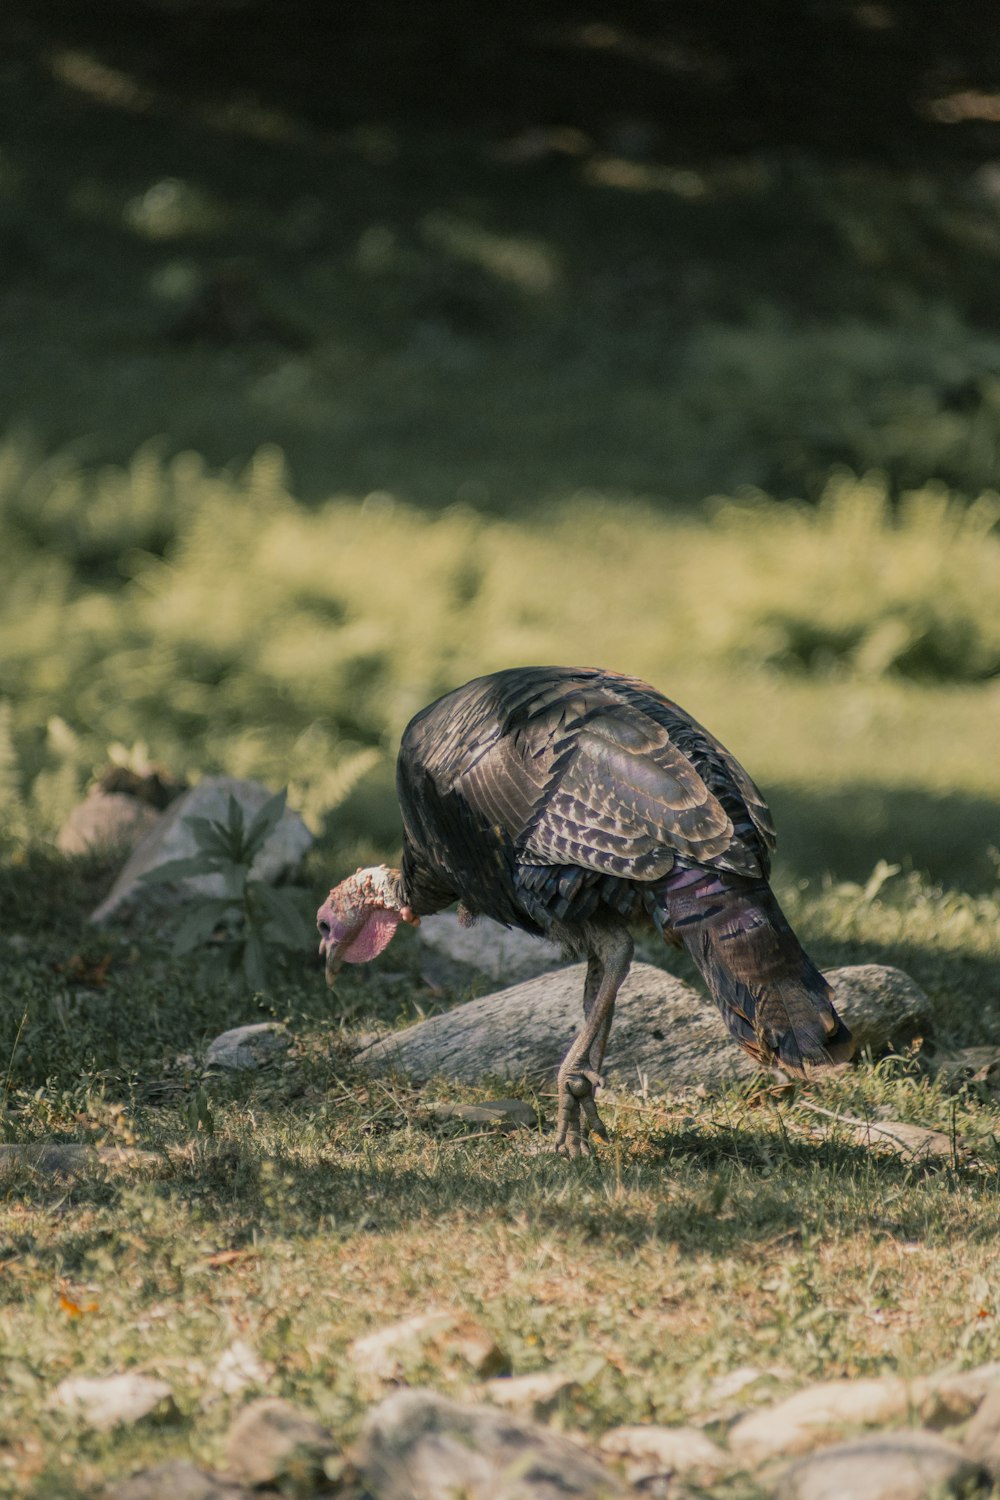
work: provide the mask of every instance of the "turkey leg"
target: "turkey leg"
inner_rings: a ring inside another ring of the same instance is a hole
[[[633,954],[633,943],[627,932],[619,931],[589,954],[584,994],[584,1025],[562,1062],[557,1079],[559,1110],[554,1150],[569,1157],[578,1157],[588,1152],[587,1136],[591,1133],[607,1140],[607,1132],[598,1112],[594,1096],[602,1081],[599,1075],[613,1018],[617,994],[629,970]]]

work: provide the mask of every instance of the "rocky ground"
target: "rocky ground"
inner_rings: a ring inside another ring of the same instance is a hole
[[[257,1395],[240,1410],[228,1431],[225,1468],[215,1473],[178,1460],[138,1472],[109,1486],[107,1500],[250,1500],[251,1496],[371,1497],[375,1500],[439,1500],[460,1495],[470,1500],[602,1500],[634,1494],[677,1500],[707,1492],[701,1487],[739,1478],[778,1500],[922,1500],[949,1495],[986,1496],[1000,1479],[1000,1361],[957,1373],[945,1369],[911,1383],[897,1378],[826,1381],[807,1386],[780,1401],[756,1405],[732,1419],[733,1397],[766,1388],[766,1372],[749,1368],[705,1393],[705,1406],[685,1426],[625,1425],[607,1431],[596,1443],[560,1425],[561,1398],[584,1385],[594,1372],[555,1369],[521,1377],[500,1373],[509,1362],[490,1332],[466,1318],[433,1309],[355,1341],[347,1353],[355,1373],[370,1391],[373,1401],[357,1441],[347,1447],[311,1413],[275,1396]],[[173,1402],[165,1381],[125,1373],[98,1379],[70,1379],[58,1386],[51,1399],[95,1428],[162,1418]],[[444,1360],[459,1361],[479,1383],[476,1400],[455,1401],[407,1378]],[[270,1373],[250,1348],[238,1344],[218,1377],[231,1388],[266,1389]]]

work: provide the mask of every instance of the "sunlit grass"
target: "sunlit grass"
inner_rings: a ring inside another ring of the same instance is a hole
[[[345,973],[333,1002],[310,952],[250,999],[206,981],[196,958],[174,958],[157,930],[93,931],[83,921],[111,878],[101,861],[62,861],[47,840],[112,741],[143,746],[177,771],[227,770],[290,786],[323,837],[303,876],[318,901],[331,878],[361,858],[392,856],[400,835],[390,775],[400,726],[427,698],[474,673],[520,661],[591,661],[639,673],[679,699],[729,742],[771,795],[779,824],[778,894],[820,964],[898,963],[928,992],[937,1047],[1000,1043],[994,1000],[998,964],[996,666],[1000,555],[992,496],[970,504],[931,489],[890,508],[877,480],[836,479],[818,509],[786,511],[761,496],[679,518],[594,495],[516,522],[458,509],[430,518],[384,493],[302,509],[273,448],[236,476],[143,452],[128,470],[89,475],[69,461],[39,470],[8,449],[0,642],[0,799],[6,826],[0,874],[0,1074],[6,1140],[137,1144],[160,1164],[57,1181],[18,1167],[4,1179],[0,1409],[10,1430],[0,1494],[90,1498],[104,1478],[179,1454],[219,1464],[227,1423],[242,1398],[218,1393],[212,1369],[234,1337],[249,1341],[274,1370],[268,1388],[309,1404],[348,1441],[368,1398],[344,1359],[352,1336],[433,1305],[461,1307],[489,1326],[520,1373],[556,1364],[588,1372],[555,1420],[596,1435],[617,1421],[686,1421],[714,1377],[751,1364],[762,1378],[722,1416],[813,1378],[965,1365],[996,1356],[998,1105],[982,1085],[952,1095],[913,1056],[880,1064],[822,1092],[823,1108],[932,1126],[955,1142],[951,1157],[922,1167],[856,1145],[838,1121],[736,1089],[716,1098],[611,1096],[604,1109],[614,1142],[581,1168],[538,1154],[539,1136],[471,1140],[431,1120],[429,1102],[481,1093],[367,1080],[350,1065],[351,1038],[463,999],[427,988],[415,938],[400,938],[390,964]],[[59,1378],[138,1365],[171,1381],[180,1411],[173,1424],[97,1437],[45,1407]],[[280,1064],[252,1078],[205,1077],[203,1044],[229,1025],[272,1017],[288,1022],[294,1045]],[[447,1364],[409,1372],[457,1395],[472,1393],[469,1374]],[[866,880],[878,858],[903,866],[876,889]],[[744,1477],[713,1493],[749,1497],[760,1492]],[[691,971],[657,945],[643,955]]]
[[[163,462],[147,449],[126,469],[88,475],[69,460],[37,466],[8,444],[0,500],[9,546],[0,565],[0,700],[6,701],[6,807],[34,805],[35,828],[51,827],[112,742],[144,741],[179,772],[218,769],[293,784],[311,816],[321,822],[364,768],[391,821],[390,770],[399,733],[410,715],[437,694],[473,675],[522,661],[596,664],[640,675],[683,703],[727,741],[766,788],[820,801],[857,791],[855,810],[842,808],[840,845],[858,840],[870,867],[881,854],[954,878],[961,828],[972,878],[982,884],[997,831],[976,812],[977,799],[996,800],[1000,778],[994,747],[1000,665],[1000,542],[995,495],[969,503],[930,486],[891,508],[879,479],[835,478],[816,508],[781,507],[763,497],[711,504],[701,516],[675,517],[593,493],[529,519],[500,521],[460,507],[431,518],[384,493],[304,510],[290,493],[280,453],[263,449],[244,475],[211,474],[191,455]],[[813,819],[791,818],[793,841]]]

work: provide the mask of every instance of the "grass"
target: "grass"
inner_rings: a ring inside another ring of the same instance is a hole
[[[749,1087],[710,1098],[614,1096],[605,1110],[614,1143],[580,1166],[540,1155],[531,1135],[464,1138],[430,1119],[433,1100],[489,1096],[440,1084],[416,1092],[397,1082],[368,1080],[350,1065],[347,1042],[361,1028],[411,1019],[457,997],[433,995],[421,981],[416,945],[402,940],[391,970],[348,971],[332,1006],[312,961],[266,996],[243,1001],[203,986],[194,960],[174,960],[152,935],[87,933],[80,919],[102,884],[102,869],[35,851],[3,869],[3,899],[12,919],[0,956],[6,1015],[28,1014],[13,1052],[4,1111],[7,1139],[133,1143],[160,1156],[160,1165],[52,1179],[17,1168],[3,1182],[4,1446],[0,1482],[11,1495],[90,1496],[103,1478],[178,1453],[218,1464],[227,1422],[245,1397],[219,1395],[211,1371],[234,1337],[246,1339],[276,1371],[268,1387],[315,1408],[346,1443],[358,1426],[368,1396],[343,1355],[352,1336],[434,1305],[465,1309],[494,1332],[518,1373],[551,1366],[587,1369],[583,1395],[567,1399],[556,1421],[596,1434],[621,1421],[682,1421],[703,1409],[711,1380],[749,1363],[762,1378],[719,1418],[811,1379],[895,1371],[908,1376],[997,1357],[999,1105],[980,1085],[952,1096],[909,1060],[893,1059],[818,1092],[827,1109],[935,1125],[955,1140],[955,1159],[918,1166],[853,1144],[841,1126],[788,1105],[771,1106]],[[822,963],[876,959],[904,965],[931,994],[939,1036],[952,1044],[1000,1042],[990,1003],[997,962],[997,897],[944,893],[917,876],[887,881],[874,896],[849,883],[780,891],[799,931]],[[64,1375],[129,1367],[159,1373],[174,1386],[180,1414],[168,1425],[98,1437],[45,1408],[46,1395]],[[205,1077],[197,1060],[204,1041],[227,1025],[276,1015],[290,1024],[295,1044],[283,1062],[249,1078]],[[447,1362],[409,1374],[459,1395],[475,1382]],[[746,1476],[710,1493],[761,1494]],[[86,977],[109,952],[112,959],[89,988]]]
[[[369,1082],[350,1063],[350,1037],[465,998],[428,989],[407,936],[379,966],[345,975],[332,1002],[312,954],[293,954],[265,992],[241,998],[141,925],[97,933],[84,920],[112,877],[101,860],[62,860],[50,842],[60,819],[104,759],[154,754],[176,771],[226,770],[286,783],[321,835],[304,875],[313,901],[359,860],[393,856],[400,835],[390,779],[395,738],[410,711],[454,680],[515,660],[598,659],[659,682],[734,747],[770,795],[779,825],[778,893],[807,946],[823,965],[874,960],[903,966],[929,994],[939,1046],[999,1045],[995,609],[1000,568],[993,498],[961,499],[932,486],[893,509],[878,481],[835,477],[818,507],[788,510],[761,496],[678,516],[593,498],[518,521],[458,510],[433,517],[388,498],[297,504],[276,451],[264,450],[242,476],[142,453],[127,470],[91,474],[70,461],[2,492],[9,533],[2,639],[0,1028],[5,1139],[137,1144],[160,1163],[54,1179],[17,1167],[3,1179],[0,1493],[69,1500],[95,1495],[103,1479],[178,1453],[220,1463],[226,1424],[244,1397],[220,1394],[211,1373],[224,1348],[241,1336],[275,1369],[267,1388],[310,1404],[349,1442],[368,1400],[344,1356],[355,1334],[437,1304],[467,1310],[495,1333],[518,1373],[554,1365],[587,1368],[582,1395],[567,1399],[557,1420],[595,1435],[619,1421],[680,1421],[702,1409],[713,1378],[749,1364],[765,1373],[717,1419],[810,1379],[892,1370],[910,1375],[995,1358],[1000,1107],[982,1084],[951,1096],[912,1059],[890,1059],[822,1092],[824,1108],[936,1126],[954,1140],[953,1158],[921,1166],[857,1146],[838,1122],[736,1090],[713,1098],[616,1096],[605,1109],[614,1142],[581,1168],[547,1158],[531,1136],[468,1139],[429,1120],[428,1102],[490,1094]],[[60,1377],[126,1367],[158,1372],[174,1386],[180,1414],[168,1424],[98,1437],[45,1407]],[[283,1061],[246,1080],[204,1076],[203,1044],[229,1025],[272,1017],[287,1021],[295,1044]],[[471,1380],[445,1361],[411,1375],[460,1394]],[[715,1487],[718,1497],[763,1493],[746,1475]]]
[[[274,1367],[269,1389],[310,1404],[349,1442],[366,1401],[344,1355],[354,1335],[432,1305],[461,1306],[491,1328],[519,1373],[558,1364],[589,1371],[556,1420],[596,1435],[617,1421],[679,1421],[704,1410],[712,1379],[749,1364],[763,1372],[717,1419],[811,1379],[893,1370],[908,1375],[1000,1357],[997,1099],[980,1083],[949,1094],[915,1055],[878,1062],[821,1091],[824,1108],[928,1124],[954,1140],[952,1157],[921,1165],[853,1144],[841,1124],[749,1089],[606,1102],[613,1143],[581,1166],[550,1160],[532,1136],[498,1137],[433,1123],[428,1104],[490,1093],[367,1081],[350,1063],[351,1038],[466,998],[429,989],[408,934],[372,970],[345,973],[331,1000],[312,954],[294,954],[265,993],[222,988],[142,924],[96,933],[84,920],[113,876],[105,863],[56,855],[59,824],[108,757],[285,783],[319,838],[302,878],[313,900],[357,862],[393,856],[400,840],[391,762],[405,720],[434,695],[474,674],[521,661],[594,662],[647,677],[724,738],[767,792],[780,832],[775,884],[817,961],[898,963],[928,992],[938,1048],[999,1044],[1000,648],[997,459],[1000,445],[1000,349],[995,328],[996,195],[970,155],[907,162],[734,144],[670,153],[634,144],[610,116],[567,129],[372,114],[384,68],[337,121],[326,89],[232,90],[201,58],[217,33],[195,29],[186,67],[151,32],[13,5],[0,101],[0,321],[0,1112],[5,1140],[137,1144],[159,1164],[54,1177],[14,1168],[0,1182],[0,1495],[91,1500],[105,1479],[179,1453],[219,1463],[226,1424],[243,1400],[212,1385],[217,1357],[240,1336]],[[97,1437],[45,1405],[59,1378],[136,1366],[171,1381],[179,1414],[167,1424]],[[294,1045],[279,1063],[237,1080],[204,1075],[203,1043],[230,1025],[273,1017],[287,1021]],[[889,115],[921,88],[885,89],[881,31],[864,54]],[[286,62],[255,9],[243,61]],[[446,1362],[411,1375],[460,1393],[469,1377]],[[599,27],[585,66],[625,66]],[[578,92],[579,47],[558,77],[560,109]],[[712,1492],[749,1500],[760,1488],[745,1475]],[[875,117],[853,105],[824,112],[838,127]],[[536,67],[538,38],[510,56]]]

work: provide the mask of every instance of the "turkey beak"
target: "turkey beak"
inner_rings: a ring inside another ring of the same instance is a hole
[[[343,962],[343,951],[349,940],[339,943],[321,944],[321,952],[325,957],[325,979],[328,987],[333,988],[338,974]]]

